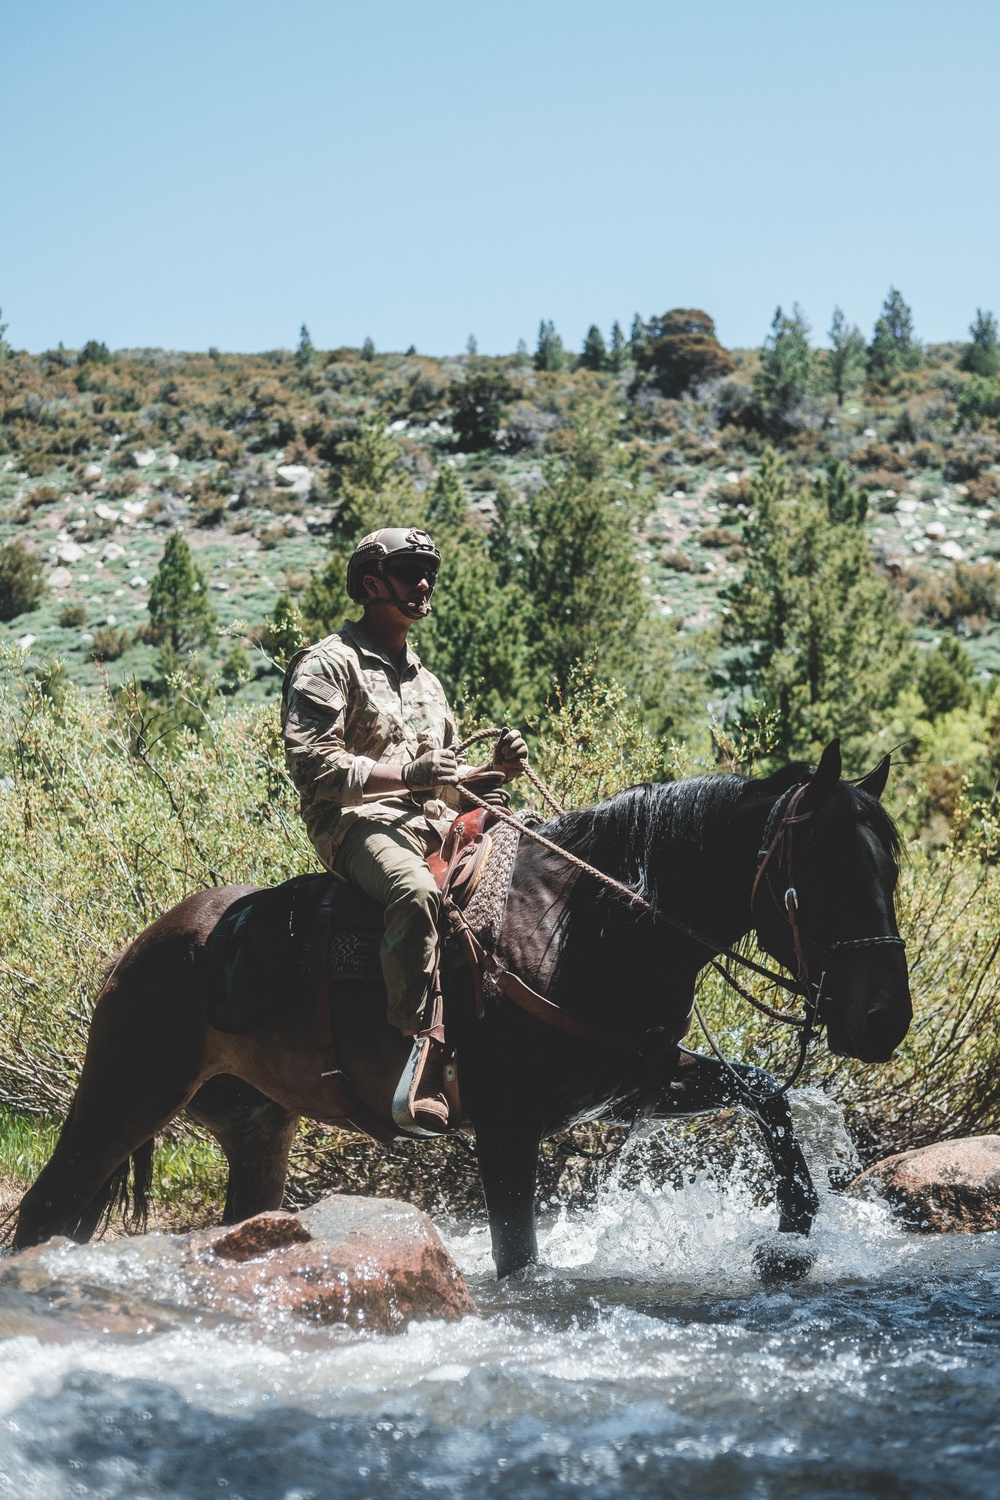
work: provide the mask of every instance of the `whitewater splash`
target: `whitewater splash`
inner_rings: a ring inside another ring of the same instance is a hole
[[[394,1338],[295,1328],[278,1318],[254,1331],[203,1325],[179,1311],[175,1326],[155,1337],[43,1339],[22,1335],[0,1341],[0,1494],[52,1497],[226,1496],[254,1500],[431,1496],[556,1497],[642,1495],[995,1495],[1000,1467],[1000,1235],[919,1237],[900,1232],[881,1204],[838,1196],[827,1185],[851,1168],[851,1150],[838,1113],[821,1094],[803,1090],[795,1099],[796,1120],[823,1199],[813,1237],[817,1259],[806,1280],[787,1292],[763,1292],[752,1271],[753,1250],[777,1227],[775,1209],[760,1192],[751,1128],[742,1170],[727,1179],[692,1170],[678,1186],[643,1176],[643,1139],[615,1168],[591,1209],[545,1215],[540,1239],[547,1269],[500,1287],[493,1278],[485,1229],[445,1227],[445,1235],[479,1302],[481,1315],[453,1324],[417,1324]],[[172,1291],[150,1240],[123,1245],[113,1276],[133,1294],[161,1300]]]

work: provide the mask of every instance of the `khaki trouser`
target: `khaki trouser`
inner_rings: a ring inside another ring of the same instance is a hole
[[[388,1021],[405,1032],[415,1032],[430,1023],[430,989],[436,962],[439,892],[424,860],[424,847],[418,836],[401,827],[361,820],[350,828],[335,856],[334,869],[385,906],[385,936],[381,945],[380,959],[388,996]]]

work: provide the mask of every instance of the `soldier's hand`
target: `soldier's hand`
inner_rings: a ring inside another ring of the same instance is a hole
[[[437,786],[458,785],[459,771],[455,750],[451,747],[442,749],[426,749],[402,769],[402,781],[410,791],[429,790]]]
[[[512,780],[523,774],[528,764],[528,749],[521,733],[508,729],[499,737],[494,751],[493,768],[503,772],[506,780]]]

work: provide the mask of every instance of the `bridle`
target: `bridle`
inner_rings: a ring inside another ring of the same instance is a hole
[[[809,1045],[822,1025],[823,986],[827,973],[821,962],[832,952],[878,946],[905,947],[905,941],[897,935],[889,934],[831,941],[817,950],[813,962],[820,969],[819,978],[814,981],[801,926],[794,860],[797,830],[813,818],[813,809],[801,809],[810,782],[793,786],[775,802],[766,823],[758,866],[751,892],[750,907],[753,925],[759,932],[758,901],[765,891],[789,924],[796,965],[796,991],[802,996],[805,1010],[801,1018],[772,1010],[738,984],[724,966],[713,958],[713,968],[755,1008],[800,1030],[798,1058],[788,1079],[769,1099],[787,1093],[802,1073]],[[712,1050],[747,1094],[748,1090],[720,1052],[696,1001],[695,1012]],[[773,980],[793,990],[780,976],[772,975]]]
[[[752,924],[759,930],[758,905],[765,892],[789,924],[797,971],[795,981],[714,940],[658,907],[628,886],[550,840],[505,810],[488,804],[463,787],[463,797],[496,814],[498,818],[649,913],[713,952],[710,962],[726,983],[758,1012],[799,1030],[799,1054],[789,1078],[777,1089],[760,1098],[745,1084],[719,1049],[696,999],[692,1008],[714,1054],[727,1071],[748,1103],[755,1108],[788,1092],[802,1073],[809,1045],[820,1028],[825,968],[814,982],[812,972],[830,953],[855,948],[882,946],[906,947],[903,938],[890,934],[838,940],[826,944],[809,959],[802,933],[796,879],[796,831],[813,818],[813,810],[801,806],[811,783],[799,783],[788,789],[774,804],[767,818],[750,900]],[[540,1019],[583,1038],[621,1051],[621,1039],[574,1017],[524,984],[480,945],[460,915],[452,909],[453,932],[464,929],[463,938],[511,1000]],[[804,1000],[804,1015],[797,1016],[771,1008],[746,989],[729,970],[727,962],[734,962]],[[778,893],[783,882],[785,886],[783,897]]]

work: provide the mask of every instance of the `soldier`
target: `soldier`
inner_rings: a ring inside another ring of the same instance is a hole
[[[429,1084],[440,1041],[428,1034],[433,1008],[431,989],[436,960],[439,894],[424,857],[439,846],[459,808],[459,785],[468,780],[481,796],[524,772],[528,756],[523,737],[508,731],[496,748],[492,763],[476,767],[459,764],[455,749],[457,730],[440,683],[421,663],[406,640],[411,627],[429,614],[441,556],[426,531],[387,527],[363,538],[349,559],[346,583],[350,599],[364,607],[363,617],[294,656],[285,675],[282,709],[286,756],[309,836],[325,868],[352,882],[385,906],[385,936],[379,953],[388,996],[388,1020],[415,1041],[393,1103],[393,1117],[403,1129],[439,1132],[448,1122],[448,1103]]]

